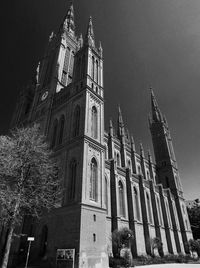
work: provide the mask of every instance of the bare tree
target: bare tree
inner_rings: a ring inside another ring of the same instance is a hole
[[[24,215],[30,215],[34,217],[40,217],[40,216],[44,210],[48,210],[54,207],[58,201],[60,190],[59,182],[57,174],[58,170],[54,162],[44,136],[40,132],[39,126],[35,124],[35,125],[25,128],[17,129],[12,132],[10,136],[0,136],[0,223],[7,227],[8,231],[8,235],[3,259],[2,268],[6,268],[7,267],[12,240],[16,226],[22,222]]]

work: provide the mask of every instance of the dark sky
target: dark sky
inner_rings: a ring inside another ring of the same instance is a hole
[[[141,140],[145,149],[152,148],[147,118],[150,109],[149,86],[152,86],[162,112],[166,115],[170,128],[186,199],[193,199],[199,197],[200,187],[200,148],[199,144],[200,134],[200,108],[199,104],[200,94],[200,0],[74,0],[76,26],[77,32],[85,34],[89,16],[92,14],[96,40],[96,44],[100,39],[104,50],[104,78],[106,127],[109,117],[116,121],[117,107],[120,103],[125,121],[130,131],[134,136],[137,146]],[[12,0],[4,2],[2,10],[3,18],[1,34],[2,53],[1,58],[2,76],[1,80],[0,117],[0,134],[5,134],[8,128],[11,117],[20,87],[30,79],[44,50],[48,37],[52,30],[57,30],[67,10],[69,0]]]

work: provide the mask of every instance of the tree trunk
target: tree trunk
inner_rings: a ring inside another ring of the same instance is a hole
[[[9,256],[11,245],[12,239],[14,228],[14,224],[11,224],[11,226],[9,230],[8,236],[6,244],[6,246],[5,250],[2,264],[1,268],[7,268],[7,267]]]
[[[13,215],[11,222],[9,231],[7,240],[5,249],[4,254],[3,260],[1,268],[7,268],[8,262],[10,251],[12,240],[12,238],[15,226],[16,217],[18,212],[20,201],[20,195],[19,193],[18,200],[16,202],[14,210]]]

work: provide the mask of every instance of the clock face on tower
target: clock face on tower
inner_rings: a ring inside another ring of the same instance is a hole
[[[48,94],[48,91],[45,91],[42,95],[41,100],[43,101],[47,98]]]

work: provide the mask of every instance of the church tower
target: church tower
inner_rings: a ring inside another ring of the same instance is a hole
[[[157,169],[157,183],[162,185],[164,189],[170,189],[170,190],[174,197],[182,236],[184,248],[186,253],[188,253],[188,240],[187,233],[189,230],[189,222],[186,208],[178,169],[174,151],[171,137],[170,132],[166,118],[162,114],[159,108],[155,97],[152,88],[151,90],[151,104],[152,114],[149,120],[150,128],[152,139],[155,157]]]
[[[104,101],[103,78],[103,51],[101,45],[96,46],[92,20],[90,16],[85,36],[77,37],[75,32],[74,11],[72,3],[57,33],[51,33],[44,57],[38,66],[34,90],[34,95],[27,118],[27,123],[34,122],[40,123],[41,129],[46,136],[53,151],[55,159],[60,163],[61,169],[60,176],[63,189],[63,196],[59,207],[41,220],[35,234],[37,238],[35,244],[36,250],[40,256],[45,256],[47,250],[55,260],[56,248],[75,249],[75,267],[89,267],[95,265],[102,268],[108,266],[108,262],[106,242],[106,198],[104,194],[105,182],[105,156],[104,133]],[[13,125],[17,125],[21,121],[14,120]],[[21,101],[18,107],[22,107]]]

